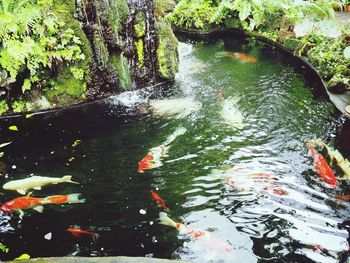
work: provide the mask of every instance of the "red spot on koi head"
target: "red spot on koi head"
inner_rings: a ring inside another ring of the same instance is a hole
[[[150,169],[152,161],[153,161],[153,155],[149,153],[139,162],[138,163],[138,168],[137,172],[139,173],[143,173],[144,171],[145,170]]]

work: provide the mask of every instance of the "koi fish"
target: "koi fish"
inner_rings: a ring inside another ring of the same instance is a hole
[[[350,179],[350,162],[342,156],[342,155],[338,150],[334,150],[332,149],[325,143],[320,139],[315,139],[317,140],[311,140],[310,143],[313,143],[321,147],[325,147],[330,158],[332,164],[334,160],[336,161],[338,166],[341,168],[344,173],[345,176],[339,179]]]
[[[63,195],[59,195],[51,196],[43,198],[38,198],[27,196],[23,197],[19,197],[5,203],[0,207],[0,211],[7,213],[11,213],[17,210],[20,214],[20,218],[22,218],[24,214],[23,210],[32,208],[38,212],[43,213],[43,205],[49,204],[53,204],[76,203],[84,203],[86,199],[79,199],[80,193],[74,193],[76,194]]]
[[[310,153],[313,159],[314,166],[317,172],[320,176],[322,180],[329,184],[334,189],[337,185],[337,180],[331,168],[326,161],[323,156],[316,151],[314,147],[310,144],[309,143],[308,148]]]
[[[41,190],[41,187],[46,185],[53,184],[66,183],[70,183],[79,184],[79,183],[72,181],[72,176],[67,175],[60,178],[49,177],[35,176],[24,179],[11,181],[3,185],[3,189],[8,190],[14,190],[23,195],[25,195],[29,189]]]
[[[167,153],[170,147],[170,144],[179,136],[184,134],[184,133],[188,130],[183,127],[178,127],[172,134],[168,136],[165,142],[164,142],[160,145],[156,147],[151,148],[150,150],[144,158],[139,162],[138,163],[138,168],[137,172],[142,173],[146,170],[153,169],[162,166],[161,158],[167,156]]]
[[[346,194],[348,195],[337,195],[335,196],[337,200],[340,200],[345,202],[349,202],[350,200],[350,194]]]
[[[193,113],[199,111],[202,107],[202,103],[194,100],[193,98],[176,98],[174,99],[153,100],[149,103],[152,110],[152,112],[155,116],[159,116],[168,118],[172,118],[179,119],[184,118]]]
[[[70,232],[73,236],[77,237],[86,236],[91,236],[94,242],[96,243],[97,239],[99,238],[99,234],[98,233],[86,231],[78,228],[68,228],[66,231]]]
[[[280,196],[284,196],[288,195],[288,192],[283,189],[279,187],[273,189],[273,193]]]
[[[229,97],[229,98],[222,100],[221,105],[221,113],[220,113],[222,118],[228,126],[232,127],[234,129],[241,129],[245,127],[244,123],[243,122],[243,117],[236,105],[237,99],[233,98],[234,97]]]
[[[150,190],[151,196],[152,196],[152,200],[159,204],[163,209],[168,210],[167,206],[166,206],[165,202],[161,196],[159,194],[152,190]]]
[[[223,253],[232,253],[234,252],[234,248],[230,245],[223,241],[212,236],[208,231],[204,231],[194,230],[188,227],[184,224],[173,221],[165,212],[160,212],[159,215],[160,224],[172,227],[178,230],[180,234],[185,234],[191,238],[198,240],[200,240],[206,246],[218,252]]]
[[[326,253],[328,252],[327,249],[324,248],[320,245],[308,245],[304,246],[308,249],[311,249],[312,250],[321,252]]]
[[[238,60],[242,62],[256,63],[257,61],[257,59],[255,57],[242,53],[226,51],[222,51],[224,52],[220,52],[216,53],[216,56],[220,57],[221,56],[230,57],[234,59]]]
[[[152,169],[153,159],[154,159],[152,154],[150,153],[148,153],[142,160],[138,162],[138,168],[137,172],[139,173],[143,173],[144,171],[145,170]]]

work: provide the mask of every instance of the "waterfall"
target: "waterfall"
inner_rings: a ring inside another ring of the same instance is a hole
[[[154,84],[157,80],[157,35],[155,27],[154,6],[154,0],[128,0],[128,3],[130,11],[130,15],[126,24],[126,49],[128,52],[129,64],[133,77],[134,85],[139,86],[143,86],[146,84]],[[135,31],[135,27],[138,23],[144,23],[144,33],[138,35]],[[135,45],[135,43],[142,43],[142,46]],[[143,17],[140,22],[139,17]],[[142,48],[142,53],[140,49],[140,48]]]

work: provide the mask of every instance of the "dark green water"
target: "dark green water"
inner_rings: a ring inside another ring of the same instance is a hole
[[[43,214],[27,209],[22,221],[17,214],[3,215],[0,221],[1,242],[10,248],[10,253],[1,255],[2,259],[12,259],[24,253],[33,257],[74,255],[85,256],[102,256],[123,255],[189,259],[198,262],[339,262],[347,257],[348,243],[347,225],[349,205],[335,199],[335,193],[342,193],[343,189],[331,190],[312,170],[312,162],[307,153],[306,141],[319,137],[332,145],[341,125],[332,107],[323,97],[315,97],[301,76],[281,57],[269,48],[246,42],[225,40],[214,43],[180,44],[181,61],[180,70],[169,97],[180,98],[187,97],[203,104],[201,109],[183,118],[169,118],[137,113],[138,105],[145,102],[152,92],[130,93],[110,100],[107,108],[54,116],[39,115],[14,121],[3,121],[1,127],[1,142],[13,141],[6,149],[2,161],[7,168],[0,183],[33,175],[59,177],[69,174],[81,185],[63,184],[47,186],[40,191],[34,191],[33,196],[42,197],[58,194],[81,193],[86,200],[84,204],[45,206]],[[207,243],[178,233],[175,229],[158,224],[159,207],[151,200],[150,190],[156,190],[164,199],[170,210],[169,216],[176,221],[185,223],[192,229],[210,231],[214,240]],[[163,166],[137,174],[138,163],[152,147],[160,146],[178,127],[184,127],[187,131],[171,143],[168,154],[162,160]],[[226,124],[220,113],[223,101],[216,97],[219,89],[225,98],[234,101],[243,119],[244,128],[235,129]],[[85,230],[96,232],[101,236],[95,244],[90,237],[74,237],[65,230],[72,226],[78,226]],[[249,54],[257,59],[256,63],[242,62],[231,57],[219,55],[225,50]],[[214,247],[218,240],[233,246],[234,253],[217,252]],[[18,193],[3,190],[0,195],[1,203],[17,197]],[[20,132],[8,131],[7,127],[15,123]],[[266,174],[258,179],[250,174],[255,172]],[[287,194],[279,196],[273,189],[281,189]],[[77,147],[71,147],[75,140],[82,140]],[[48,233],[53,234],[50,240],[43,238]],[[122,110],[118,107],[122,102],[126,105]],[[229,177],[234,182],[232,186],[228,184]],[[323,247],[315,250],[316,244]]]

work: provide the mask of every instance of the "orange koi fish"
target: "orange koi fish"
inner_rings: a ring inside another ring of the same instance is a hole
[[[220,55],[233,58],[234,59],[240,60],[242,62],[256,63],[257,61],[258,60],[254,57],[247,54],[235,52],[225,51],[221,52],[218,52],[218,55]]]
[[[320,245],[308,245],[304,246],[308,249],[310,249],[316,251],[322,252],[324,253],[328,252],[327,249],[324,248]]]
[[[284,196],[288,195],[288,192],[283,189],[279,187],[273,189],[273,193],[280,196]]]
[[[176,228],[180,233],[183,233],[192,238],[202,241],[204,245],[218,252],[223,253],[232,253],[234,252],[234,248],[230,245],[223,241],[212,236],[209,232],[205,231],[194,230],[181,223],[175,222],[171,219],[170,219],[166,213],[160,211],[159,216],[160,224]]]
[[[98,233],[86,231],[78,228],[68,228],[66,231],[70,232],[73,236],[77,237],[86,236],[91,236],[94,242],[96,242],[99,237],[99,235]]]
[[[49,204],[53,204],[76,203],[84,203],[86,199],[79,199],[80,194],[72,194],[68,195],[61,195],[51,196],[44,198],[38,198],[27,196],[23,197],[19,197],[5,203],[0,207],[0,211],[4,212],[9,213],[16,211],[20,212],[20,218],[22,218],[24,214],[23,210],[31,208],[41,213],[43,212],[43,205]]]
[[[323,156],[316,151],[314,147],[310,144],[309,143],[308,148],[308,149],[313,159],[314,166],[317,172],[320,176],[322,180],[329,184],[334,189],[337,185],[337,180],[331,168],[326,161]]]
[[[137,172],[140,173],[144,173],[144,170],[151,169],[152,167],[154,157],[153,156],[151,153],[149,153],[139,162],[138,163],[138,168]]]
[[[350,200],[350,194],[346,194],[348,195],[337,195],[335,196],[337,200],[344,201],[345,202],[349,202]]]
[[[152,190],[150,190],[152,198],[152,200],[159,204],[163,209],[168,210],[167,206],[166,206],[165,202],[161,196],[159,194]]]

